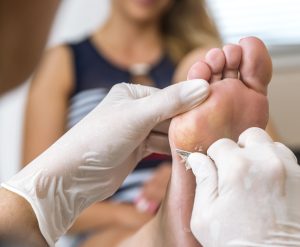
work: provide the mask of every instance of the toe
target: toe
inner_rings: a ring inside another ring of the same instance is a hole
[[[225,64],[225,56],[222,50],[218,48],[212,48],[206,55],[205,60],[206,62],[209,66],[212,72],[212,76],[211,77],[210,82],[213,82],[218,81],[222,79],[222,75]]]
[[[255,90],[264,94],[267,94],[267,86],[271,79],[272,73],[272,62],[266,47],[262,41],[257,38],[253,37],[248,37],[248,38],[241,39],[239,43],[242,49],[242,59],[240,67],[240,77],[243,82],[249,87]]]
[[[193,64],[188,72],[187,80],[199,79],[203,79],[207,81],[209,81],[211,76],[211,71],[208,65],[203,61],[199,61],[194,64]]]
[[[223,78],[238,78],[238,74],[239,72],[238,70],[241,62],[242,56],[242,50],[240,46],[238,45],[228,44],[230,45],[226,45],[223,47],[223,51],[226,59],[225,66],[223,73]]]

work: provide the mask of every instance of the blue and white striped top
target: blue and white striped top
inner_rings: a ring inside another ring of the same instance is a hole
[[[69,129],[77,123],[100,103],[114,84],[122,82],[130,82],[131,78],[130,72],[116,66],[103,57],[100,52],[92,43],[89,38],[75,44],[67,44],[72,52],[75,77],[75,89],[70,99],[67,126]],[[128,176],[121,187],[111,199],[118,201],[131,203],[136,199],[143,183],[150,177],[156,167],[161,163],[171,159],[169,157],[158,155],[151,155],[139,163],[135,170]],[[165,54],[159,62],[151,67],[147,76],[153,81],[155,86],[159,88],[163,88],[170,85],[174,72],[175,68],[169,57]]]

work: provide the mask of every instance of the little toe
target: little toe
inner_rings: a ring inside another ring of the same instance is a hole
[[[194,64],[193,64],[188,72],[187,78],[188,80],[197,79],[203,79],[209,82],[211,75],[211,71],[209,66],[203,61],[199,61]]]
[[[218,48],[212,48],[206,55],[205,60],[206,62],[209,66],[211,70],[212,74],[211,79],[210,77],[210,82],[213,82],[218,81],[222,79],[222,75],[225,64],[225,60],[226,62],[225,56],[222,50]]]
[[[242,48],[238,45],[228,44],[223,47],[223,51],[226,59],[225,66],[223,73],[223,78],[234,78],[238,79],[239,75],[239,71],[238,70],[241,62],[242,56]]]
[[[249,87],[257,91],[266,95],[267,93],[267,86],[271,79],[272,75],[272,62],[267,49],[263,42],[257,38],[253,37],[248,37],[248,38],[241,39],[239,43],[242,49],[242,59],[240,67],[240,79]]]

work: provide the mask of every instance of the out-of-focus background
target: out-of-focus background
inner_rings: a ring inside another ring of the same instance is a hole
[[[225,43],[232,42],[237,42],[240,38],[251,35],[257,36],[264,40],[267,45],[273,58],[274,68],[273,78],[269,89],[270,109],[270,114],[281,141],[296,151],[300,149],[300,99],[299,95],[300,89],[300,2],[296,0],[254,0],[250,1],[228,0],[208,0],[209,7]],[[19,169],[22,138],[23,112],[29,83],[7,94],[0,98],[0,182],[8,178]],[[109,9],[109,0],[64,0],[62,2],[50,35],[48,47],[67,41],[77,40],[89,33],[105,20]]]

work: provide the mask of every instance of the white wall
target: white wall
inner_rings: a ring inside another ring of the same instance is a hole
[[[269,89],[270,114],[273,121],[283,142],[293,148],[300,150],[300,74],[300,43],[299,46],[295,47],[288,51],[283,51],[272,54],[274,71],[272,80]]]
[[[55,20],[53,24],[53,28],[49,38],[49,45],[53,45],[59,43],[72,40],[77,40],[86,35],[90,33],[102,23],[107,17],[109,10],[110,0],[63,0],[60,7]]]

